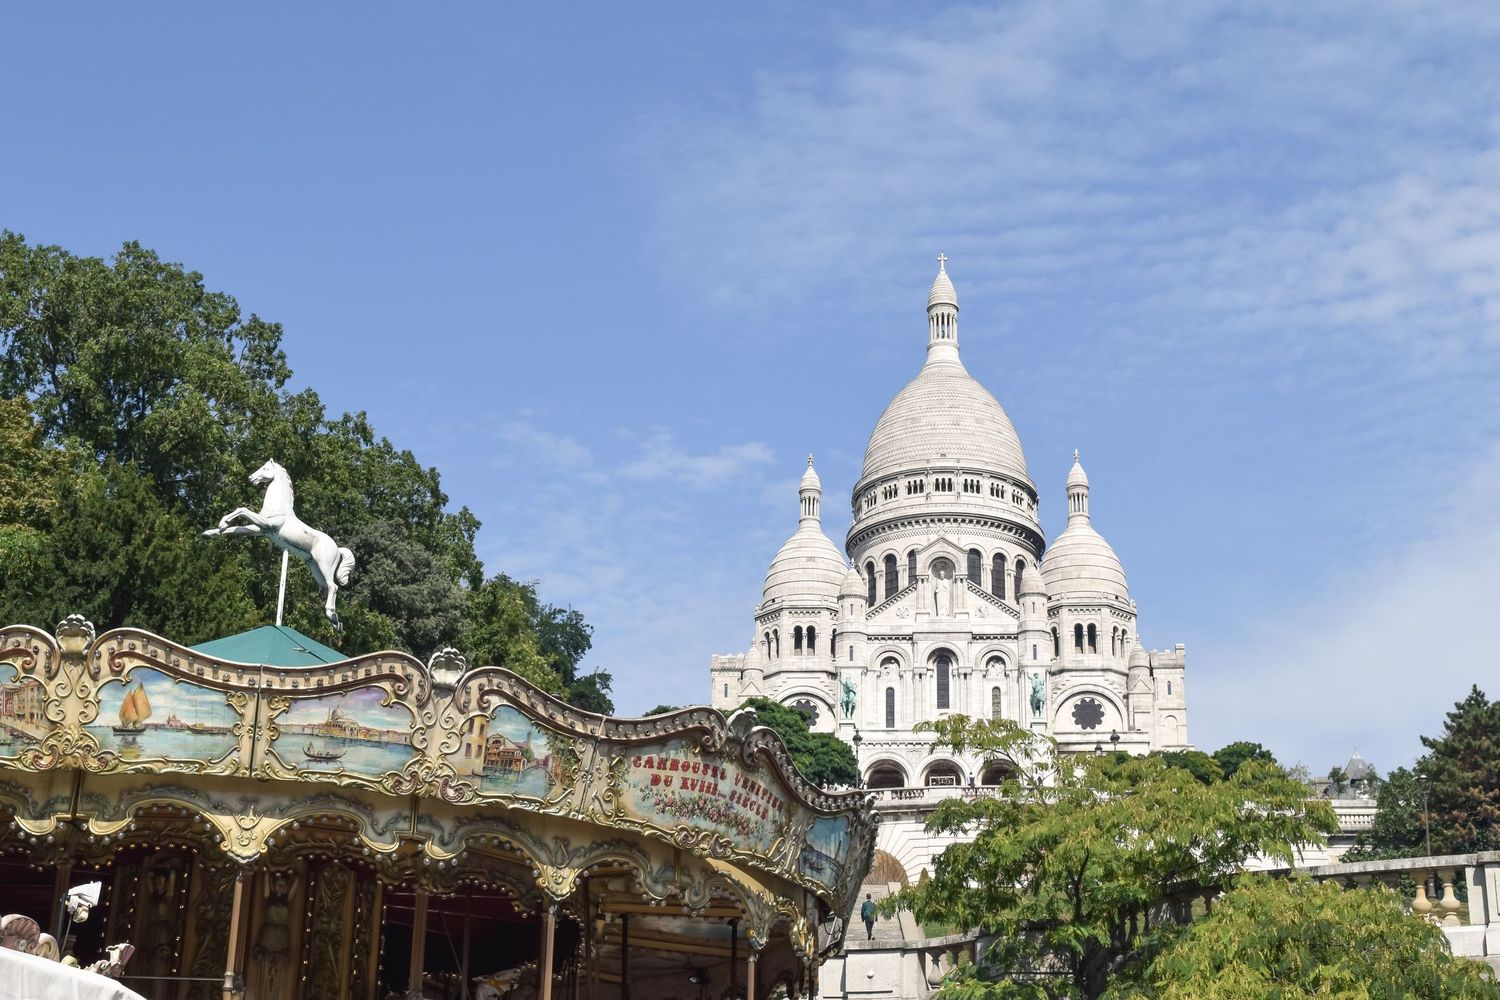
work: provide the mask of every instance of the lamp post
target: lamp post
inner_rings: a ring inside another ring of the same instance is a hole
[[[1116,751],[1121,740],[1121,737],[1117,730],[1112,730],[1110,737],[1111,749]]]

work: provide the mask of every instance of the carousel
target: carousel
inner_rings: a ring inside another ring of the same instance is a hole
[[[191,648],[134,628],[103,633],[75,615],[49,632],[25,625],[0,630],[0,916],[30,918],[47,942],[84,965],[99,962],[124,985],[148,998],[280,1000],[412,998],[749,998],[813,996],[821,958],[836,949],[873,846],[874,815],[860,793],[828,794],[799,777],[778,737],[745,711],[728,717],[701,707],[644,719],[611,718],[573,709],[498,667],[471,667],[452,649],[423,662],[397,651],[348,658],[291,629],[275,625]]]

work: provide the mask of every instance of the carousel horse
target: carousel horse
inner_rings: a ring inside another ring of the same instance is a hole
[[[266,537],[275,546],[297,556],[309,567],[325,604],[325,614],[336,631],[342,629],[336,609],[336,596],[339,588],[348,584],[355,562],[354,554],[348,547],[339,547],[329,535],[304,523],[295,514],[292,483],[286,470],[274,461],[268,461],[248,477],[252,485],[266,485],[266,492],[259,512],[240,506],[219,520],[218,526],[202,532],[204,536],[229,535],[256,535]]]

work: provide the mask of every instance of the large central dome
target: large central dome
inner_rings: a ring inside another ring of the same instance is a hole
[[[1007,414],[993,396],[956,361],[929,361],[917,376],[888,405],[876,425],[867,445],[861,481],[902,471],[921,468],[938,463],[951,463],[1005,473],[1022,481],[1030,481],[1020,441]]]
[[[917,376],[892,400],[879,419],[867,445],[861,483],[904,471],[949,464],[1003,473],[1023,482],[1029,482],[1024,453],[1011,420],[994,397],[966,371],[959,357],[957,338],[957,297],[951,280],[942,266],[929,294],[929,337],[927,362]]]

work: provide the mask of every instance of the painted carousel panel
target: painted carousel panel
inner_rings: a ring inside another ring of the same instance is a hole
[[[562,760],[555,750],[556,736],[513,706],[502,703],[495,705],[489,715],[472,719],[463,726],[457,750],[446,757],[459,778],[474,781],[481,795],[523,796],[545,799],[562,780]]]
[[[813,821],[808,830],[798,861],[798,869],[804,876],[832,889],[837,888],[848,860],[851,844],[850,830],[851,822],[848,816],[823,816]]]
[[[170,760],[196,762],[208,767],[235,752],[240,739],[233,729],[243,720],[224,691],[177,679],[151,668],[137,668],[122,682],[109,682],[101,687],[99,715],[87,728],[103,750],[115,752],[126,765],[143,760]]]
[[[695,740],[673,739],[663,743],[632,749],[625,761],[619,805],[631,818],[667,832],[683,827],[728,838],[736,848],[750,854],[767,855],[788,823],[790,811],[798,808],[768,771],[747,769],[730,757],[700,753]]]
[[[0,662],[0,758],[13,757],[40,741],[50,727],[44,716],[46,696],[44,687],[33,679],[21,677],[14,664]]]
[[[401,773],[413,758],[412,733],[413,714],[402,702],[387,703],[390,697],[384,688],[372,686],[314,697],[293,699],[287,711],[274,720],[278,733],[271,750],[286,767],[305,773],[332,773],[363,776],[378,780],[389,772]]]

